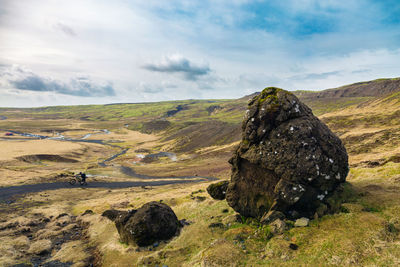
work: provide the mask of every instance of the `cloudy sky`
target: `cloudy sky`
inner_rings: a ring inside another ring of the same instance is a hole
[[[291,90],[305,89],[310,90],[330,88],[354,82],[379,78],[400,76],[400,2],[396,0],[221,0],[167,0],[115,0],[111,1],[93,0],[0,0],[0,106],[31,106],[156,101],[182,99],[221,98],[237,98],[260,90],[268,86],[276,86]]]

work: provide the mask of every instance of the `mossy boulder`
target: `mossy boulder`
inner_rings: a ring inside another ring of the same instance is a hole
[[[222,200],[225,199],[226,192],[229,182],[229,181],[225,180],[227,181],[222,181],[212,184],[207,187],[207,191],[211,197],[218,200]]]
[[[282,216],[292,219],[303,217],[312,218],[319,207],[327,207],[338,211],[339,204],[337,191],[340,185],[344,183],[349,170],[347,153],[341,141],[327,126],[314,116],[310,108],[301,102],[295,95],[280,88],[269,87],[249,101],[248,107],[242,126],[242,140],[230,161],[232,168],[232,174],[226,193],[226,199],[229,205],[243,216],[259,218],[264,222],[271,222],[277,218],[282,219]]]

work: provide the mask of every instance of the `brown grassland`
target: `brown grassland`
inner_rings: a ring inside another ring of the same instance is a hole
[[[152,187],[118,189],[74,187],[28,194],[0,202],[0,266],[11,266],[15,264],[50,263],[64,263],[68,266],[85,266],[90,262],[98,266],[317,266],[400,266],[400,96],[395,94],[390,97],[373,98],[341,108],[335,107],[319,116],[344,142],[349,154],[351,170],[347,179],[345,202],[341,212],[312,220],[309,227],[291,228],[281,235],[272,236],[269,227],[260,225],[250,218],[243,218],[243,223],[234,222],[231,216],[236,213],[225,202],[212,199],[205,190],[210,182],[203,182]],[[122,124],[104,124],[111,133],[94,130],[96,122],[88,122],[73,118],[60,122],[56,120],[12,118],[12,122],[6,120],[0,123],[0,149],[0,187],[59,181],[67,183],[68,178],[61,175],[84,170],[89,174],[88,182],[99,181],[138,181],[142,179],[121,173],[120,166],[131,166],[137,173],[160,176],[209,176],[225,179],[230,179],[230,167],[227,162],[238,140],[178,152],[176,161],[166,157],[161,157],[145,163],[141,159],[142,155],[158,151],[179,151],[176,146],[181,138],[165,139],[163,130],[149,134],[141,133]],[[138,248],[121,243],[116,229],[112,222],[100,215],[109,208],[126,209],[137,208],[148,201],[162,201],[170,206],[180,219],[187,219],[191,224],[184,227],[179,235],[167,242],[162,242],[156,247]],[[94,133],[87,140],[107,140],[112,146],[93,143],[55,140],[33,140],[28,137],[13,136],[5,137],[5,132],[10,129],[43,134],[43,129],[61,129],[64,136],[71,138],[80,138],[89,133]],[[119,152],[122,148],[129,148],[128,152],[100,167],[98,163]],[[209,228],[210,223],[223,223],[223,227]],[[291,242],[299,245],[297,250],[289,249]],[[60,157],[32,157],[45,154]],[[93,213],[83,214],[90,209]],[[76,162],[65,160],[73,158]]]

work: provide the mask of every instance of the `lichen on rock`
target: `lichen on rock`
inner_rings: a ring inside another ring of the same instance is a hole
[[[305,105],[293,94],[282,89],[271,87],[265,89],[257,96],[250,100],[242,125],[243,134],[242,140],[230,161],[232,168],[232,175],[226,194],[226,199],[229,205],[243,216],[258,218],[265,222],[269,222],[269,216],[282,217],[281,214],[288,218],[305,217],[312,218],[318,208],[322,205],[326,205],[329,209],[331,204],[325,201],[335,194],[337,187],[344,182],[349,171],[347,153],[341,141],[327,126],[314,116],[310,108]]]

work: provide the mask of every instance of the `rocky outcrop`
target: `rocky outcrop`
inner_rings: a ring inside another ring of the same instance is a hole
[[[327,205],[329,211],[330,204],[329,198],[333,195],[337,196],[336,191],[339,185],[344,182],[349,171],[347,153],[341,141],[328,127],[312,114],[311,110],[294,95],[282,89],[272,87],[266,89],[249,101],[248,108],[242,126],[243,133],[242,140],[230,161],[232,168],[232,175],[226,194],[226,199],[229,205],[243,216],[260,218],[265,223],[286,217],[295,218],[305,217],[312,218],[319,207]]]
[[[150,202],[147,203],[137,210],[125,211],[109,210],[104,212],[103,215],[113,221],[114,221],[122,242],[129,244],[136,244],[139,246],[146,246],[162,240],[168,240],[179,232],[181,225],[172,209],[168,205],[157,202]]]
[[[218,200],[222,200],[225,199],[226,192],[229,182],[230,181],[219,181],[221,182],[214,183],[210,185],[207,187],[207,191],[211,197]]]

